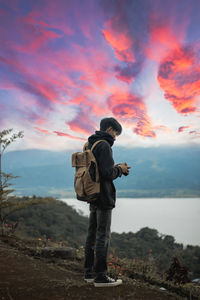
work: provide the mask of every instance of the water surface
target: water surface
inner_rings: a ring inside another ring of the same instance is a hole
[[[119,233],[131,231],[135,232],[143,227],[147,227],[157,229],[159,233],[171,235],[176,239],[176,242],[185,244],[200,245],[200,198],[118,198],[116,204],[116,208],[113,210],[111,230]],[[88,204],[74,199],[62,199],[68,204],[73,206],[77,210],[81,210],[84,215],[89,215],[89,208]]]

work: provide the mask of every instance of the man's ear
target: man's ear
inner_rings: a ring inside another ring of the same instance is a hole
[[[108,132],[113,129],[112,128],[111,126],[107,128],[106,131],[107,132]]]

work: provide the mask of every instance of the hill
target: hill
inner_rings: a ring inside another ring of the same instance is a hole
[[[68,245],[73,246],[78,246],[84,244],[86,232],[87,230],[88,218],[79,214],[75,209],[61,201],[57,200],[57,201],[51,203],[45,204],[34,205],[22,210],[17,211],[13,213],[9,216],[7,221],[12,223],[18,221],[19,224],[16,231],[16,235],[30,239],[39,239],[37,238],[47,239],[49,238],[57,242],[62,241],[67,241]],[[15,200],[23,200],[28,201],[32,198],[26,197],[22,197]]]
[[[75,247],[82,245],[84,245],[88,223],[88,218],[77,213],[74,209],[63,202],[58,200],[51,203],[32,206],[20,211],[11,214],[7,220],[8,223],[20,222],[16,231],[16,235],[36,240],[39,238],[45,241],[49,239],[58,242],[65,242],[68,246]],[[134,233],[132,232],[119,234],[113,232],[111,236],[111,252],[115,253],[119,258],[138,259],[144,260],[148,258],[150,249],[152,252],[153,258],[160,270],[166,270],[169,266],[171,260],[174,255],[178,256],[183,265],[190,269],[193,278],[200,277],[200,247],[188,245],[185,249],[182,244],[175,243],[175,237],[168,235],[163,235],[156,230],[145,227]],[[30,198],[25,197],[20,199],[29,201]]]
[[[5,300],[62,300],[66,299],[75,300],[92,299],[101,300],[101,299],[108,300],[121,299],[126,300],[130,299],[141,300],[183,300],[191,291],[192,299],[196,300],[200,298],[194,295],[194,286],[189,289],[168,285],[166,290],[158,284],[151,284],[141,279],[133,279],[124,275],[122,276],[123,284],[117,287],[111,288],[95,288],[92,284],[84,283],[82,270],[84,262],[76,257],[73,259],[64,259],[53,257],[43,257],[40,253],[40,246],[27,241],[12,237],[0,237],[0,299]]]
[[[196,146],[191,147],[170,147],[148,148],[134,148],[128,149],[121,147],[113,147],[115,162],[117,163],[126,161],[132,168],[129,176],[120,178],[115,181],[118,192],[118,197],[200,197],[200,164],[198,164],[200,153],[200,148]],[[62,152],[58,152],[39,150],[26,150],[24,151],[15,151],[9,152],[4,155],[3,168],[4,172],[10,172],[21,177],[15,180],[16,187],[18,195],[27,195],[46,196],[51,195],[62,198],[74,197],[73,184],[73,177],[74,171],[71,166],[71,151]]]

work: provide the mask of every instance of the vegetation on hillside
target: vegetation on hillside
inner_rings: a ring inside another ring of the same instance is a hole
[[[15,190],[11,188],[13,184],[11,181],[19,176],[15,176],[12,174],[3,172],[2,167],[2,163],[3,155],[8,146],[10,145],[18,139],[23,137],[23,132],[21,131],[17,133],[13,133],[13,129],[6,129],[0,132],[0,229],[3,234],[3,232],[5,228],[5,226],[4,226],[6,218],[12,213],[19,210],[26,208],[26,207],[40,203],[46,203],[54,200],[53,198],[49,197],[42,198],[38,199],[31,199],[28,201],[24,201],[20,200],[20,201],[15,197],[12,195]],[[18,225],[17,221],[14,226],[14,228],[12,225],[12,230]]]
[[[33,238],[37,239],[38,238],[50,239],[56,241],[67,241],[69,245],[73,247],[83,245],[87,229],[88,218],[79,214],[76,210],[59,200],[54,200],[56,201],[46,204],[39,204],[35,206],[29,207],[27,209],[15,212],[7,218],[7,222],[13,223],[18,221],[18,227],[16,231],[16,234],[30,239]],[[25,197],[20,198],[15,198],[19,201],[27,202],[31,201],[35,199],[42,200],[42,197]]]
[[[119,234],[120,233],[112,233],[111,246],[115,251],[116,254],[121,258],[126,257],[130,259],[136,259],[138,258],[144,260],[151,256],[151,258],[160,270],[166,270],[169,266],[172,257],[176,255],[180,260],[182,264],[188,268],[192,273],[192,277],[200,277],[200,246],[193,246],[189,245],[183,248],[183,244],[176,243],[174,237],[170,235],[164,235],[160,234],[156,229],[151,229],[147,227],[141,229],[135,233],[131,232]]]
[[[31,239],[50,239],[54,241],[65,241],[69,246],[76,247],[84,245],[88,223],[88,218],[77,213],[74,209],[63,202],[56,200],[55,202],[29,207],[23,210],[12,213],[7,220],[8,224],[18,221],[19,224],[15,234]],[[192,272],[191,277],[200,277],[200,247],[196,246],[189,246],[185,247],[181,244],[176,243],[174,236],[159,234],[157,230],[146,227],[141,229],[135,233],[132,232],[119,234],[113,232],[111,238],[111,251],[116,256],[120,258],[125,258],[133,260],[144,260],[149,259],[149,255],[154,263],[161,270],[167,270],[173,257],[175,254],[180,260],[182,265],[187,267]],[[33,198],[26,197],[18,198],[19,201],[29,201]]]

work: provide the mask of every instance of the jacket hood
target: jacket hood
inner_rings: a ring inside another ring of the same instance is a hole
[[[115,140],[114,139],[110,134],[104,131],[95,131],[95,134],[91,135],[88,139],[88,141],[92,146],[97,140],[101,140],[102,139],[107,141],[110,145],[111,146],[113,145]]]

